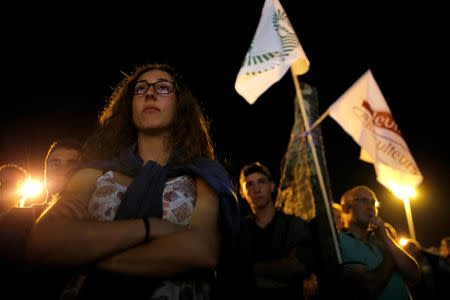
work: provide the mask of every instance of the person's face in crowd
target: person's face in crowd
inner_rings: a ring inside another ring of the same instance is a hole
[[[272,194],[274,190],[275,186],[274,182],[269,180],[265,174],[259,173],[252,173],[245,177],[245,181],[241,184],[241,191],[243,196],[252,208],[255,210],[261,209],[267,206],[272,204]]]
[[[450,240],[446,239],[448,240],[442,240],[441,243],[440,248],[440,252],[443,257],[449,257],[450,255]]]
[[[51,193],[58,193],[62,192],[69,178],[69,174],[72,169],[77,165],[80,159],[80,153],[78,150],[65,148],[55,148],[50,154],[47,161],[46,172],[46,184],[47,190]]]
[[[166,72],[159,70],[151,70],[141,75],[138,80],[134,88],[134,93],[132,105],[133,117],[133,121],[139,132],[148,132],[167,134],[172,126],[176,111],[176,100],[175,85],[171,76]]]
[[[337,207],[333,205],[333,210],[335,218],[336,226],[337,230],[340,231],[342,229],[343,225],[342,215],[342,211],[340,207]]]
[[[377,215],[378,211],[376,207],[376,203],[377,201],[374,193],[367,189],[361,188],[353,192],[349,197],[348,202],[350,213],[349,217],[352,223],[358,223],[365,226],[370,224]]]
[[[19,188],[26,178],[24,174],[19,171],[13,169],[7,168],[9,169],[4,169],[0,171],[0,212],[3,212],[8,209],[12,207],[17,207],[19,203],[20,197]]]

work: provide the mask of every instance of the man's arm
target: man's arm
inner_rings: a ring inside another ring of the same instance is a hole
[[[275,281],[279,283],[283,283],[288,284],[292,282],[297,282],[305,276],[305,268],[303,263],[299,261],[296,255],[296,249],[293,249],[289,255],[280,259],[257,262],[254,266],[255,274],[257,278],[266,278]]]
[[[216,192],[203,180],[197,177],[196,182],[196,203],[193,213],[190,226],[184,230],[171,234],[161,236],[147,243],[104,259],[97,265],[100,269],[128,274],[161,277],[195,269],[211,269],[215,267],[217,263],[219,254],[219,236],[218,223],[219,201]]]
[[[382,263],[374,270],[369,270],[365,265],[357,263],[344,263],[344,270],[344,289],[349,289],[359,296],[365,298],[376,298],[378,294],[382,291],[388,282],[394,268],[394,262],[391,255],[385,251]]]
[[[284,231],[283,236],[286,235],[286,239],[284,242],[290,251],[288,255],[279,259],[267,261],[260,261],[255,264],[255,272],[257,277],[264,278],[287,284],[294,282],[299,282],[310,274],[314,263],[312,235],[310,225],[305,221],[298,217],[289,215],[280,220],[276,228],[280,230]],[[276,230],[275,235],[282,233]]]
[[[387,248],[391,254],[395,263],[397,269],[402,276],[409,284],[413,284],[419,281],[421,276],[421,273],[419,265],[415,259],[409,254],[405,251],[402,248],[387,232],[386,226],[391,226],[388,224],[386,225],[382,219],[376,216],[374,223],[376,226],[376,234],[378,238],[382,241]]]

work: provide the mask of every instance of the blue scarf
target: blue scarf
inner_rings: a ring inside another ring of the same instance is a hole
[[[112,170],[135,178],[129,185],[117,212],[116,219],[132,219],[146,216],[162,218],[162,198],[164,186],[167,179],[183,175],[198,176],[207,182],[216,192],[219,198],[219,226],[221,234],[221,247],[217,278],[216,296],[225,298],[226,292],[239,291],[243,299],[249,299],[253,290],[254,281],[249,253],[249,238],[248,231],[237,202],[237,197],[232,182],[223,166],[216,161],[203,157],[199,157],[187,164],[180,164],[175,162],[180,152],[174,151],[166,166],[162,166],[151,160],[143,166],[143,160],[135,152],[135,146],[131,146],[121,152],[118,157],[108,161],[91,161],[83,166],[107,171]],[[129,276],[110,274],[114,277],[120,276],[120,281],[128,281],[127,285],[136,292],[136,289],[142,289],[142,295],[148,296],[151,291],[149,278],[139,278],[135,276]],[[96,289],[99,294],[104,296],[104,291],[98,279],[92,282],[92,287]],[[104,282],[109,290],[116,286],[111,281],[111,276],[106,276]],[[85,286],[90,288],[89,279],[97,277],[89,275]],[[240,298],[239,294],[233,294],[233,298]],[[138,284],[141,280],[143,284]],[[88,297],[93,296],[89,293]]]

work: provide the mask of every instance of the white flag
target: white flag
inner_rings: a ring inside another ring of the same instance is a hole
[[[306,56],[291,24],[283,8],[278,0],[266,0],[263,9],[261,17],[254,38],[235,81],[235,90],[251,104],[273,84],[282,78],[291,65],[296,75],[300,75],[306,73],[309,68],[309,62]]]
[[[378,181],[391,190],[397,187],[403,187],[407,186],[415,188],[422,182],[423,178],[402,136],[398,126],[393,117],[381,91],[376,82],[370,70],[369,70],[328,109],[330,116],[361,146],[361,155],[360,159],[374,164],[375,169]]]

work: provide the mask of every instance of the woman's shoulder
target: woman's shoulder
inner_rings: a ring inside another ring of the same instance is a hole
[[[70,178],[68,183],[66,189],[78,189],[82,187],[90,186],[94,186],[97,182],[98,178],[100,178],[103,174],[104,173],[100,170],[91,168],[81,168],[74,172],[74,173]]]
[[[133,179],[133,177],[127,175],[120,172],[110,170],[106,172],[105,172],[103,176],[107,178],[109,180],[124,186],[128,186],[131,182]]]
[[[81,168],[75,172],[71,177],[68,182],[66,187],[62,194],[62,199],[69,198],[69,195],[78,195],[82,194],[87,196],[85,196],[86,199],[90,198],[86,195],[90,195],[94,191],[97,184],[97,180],[101,177],[103,173],[101,170],[89,168]]]

